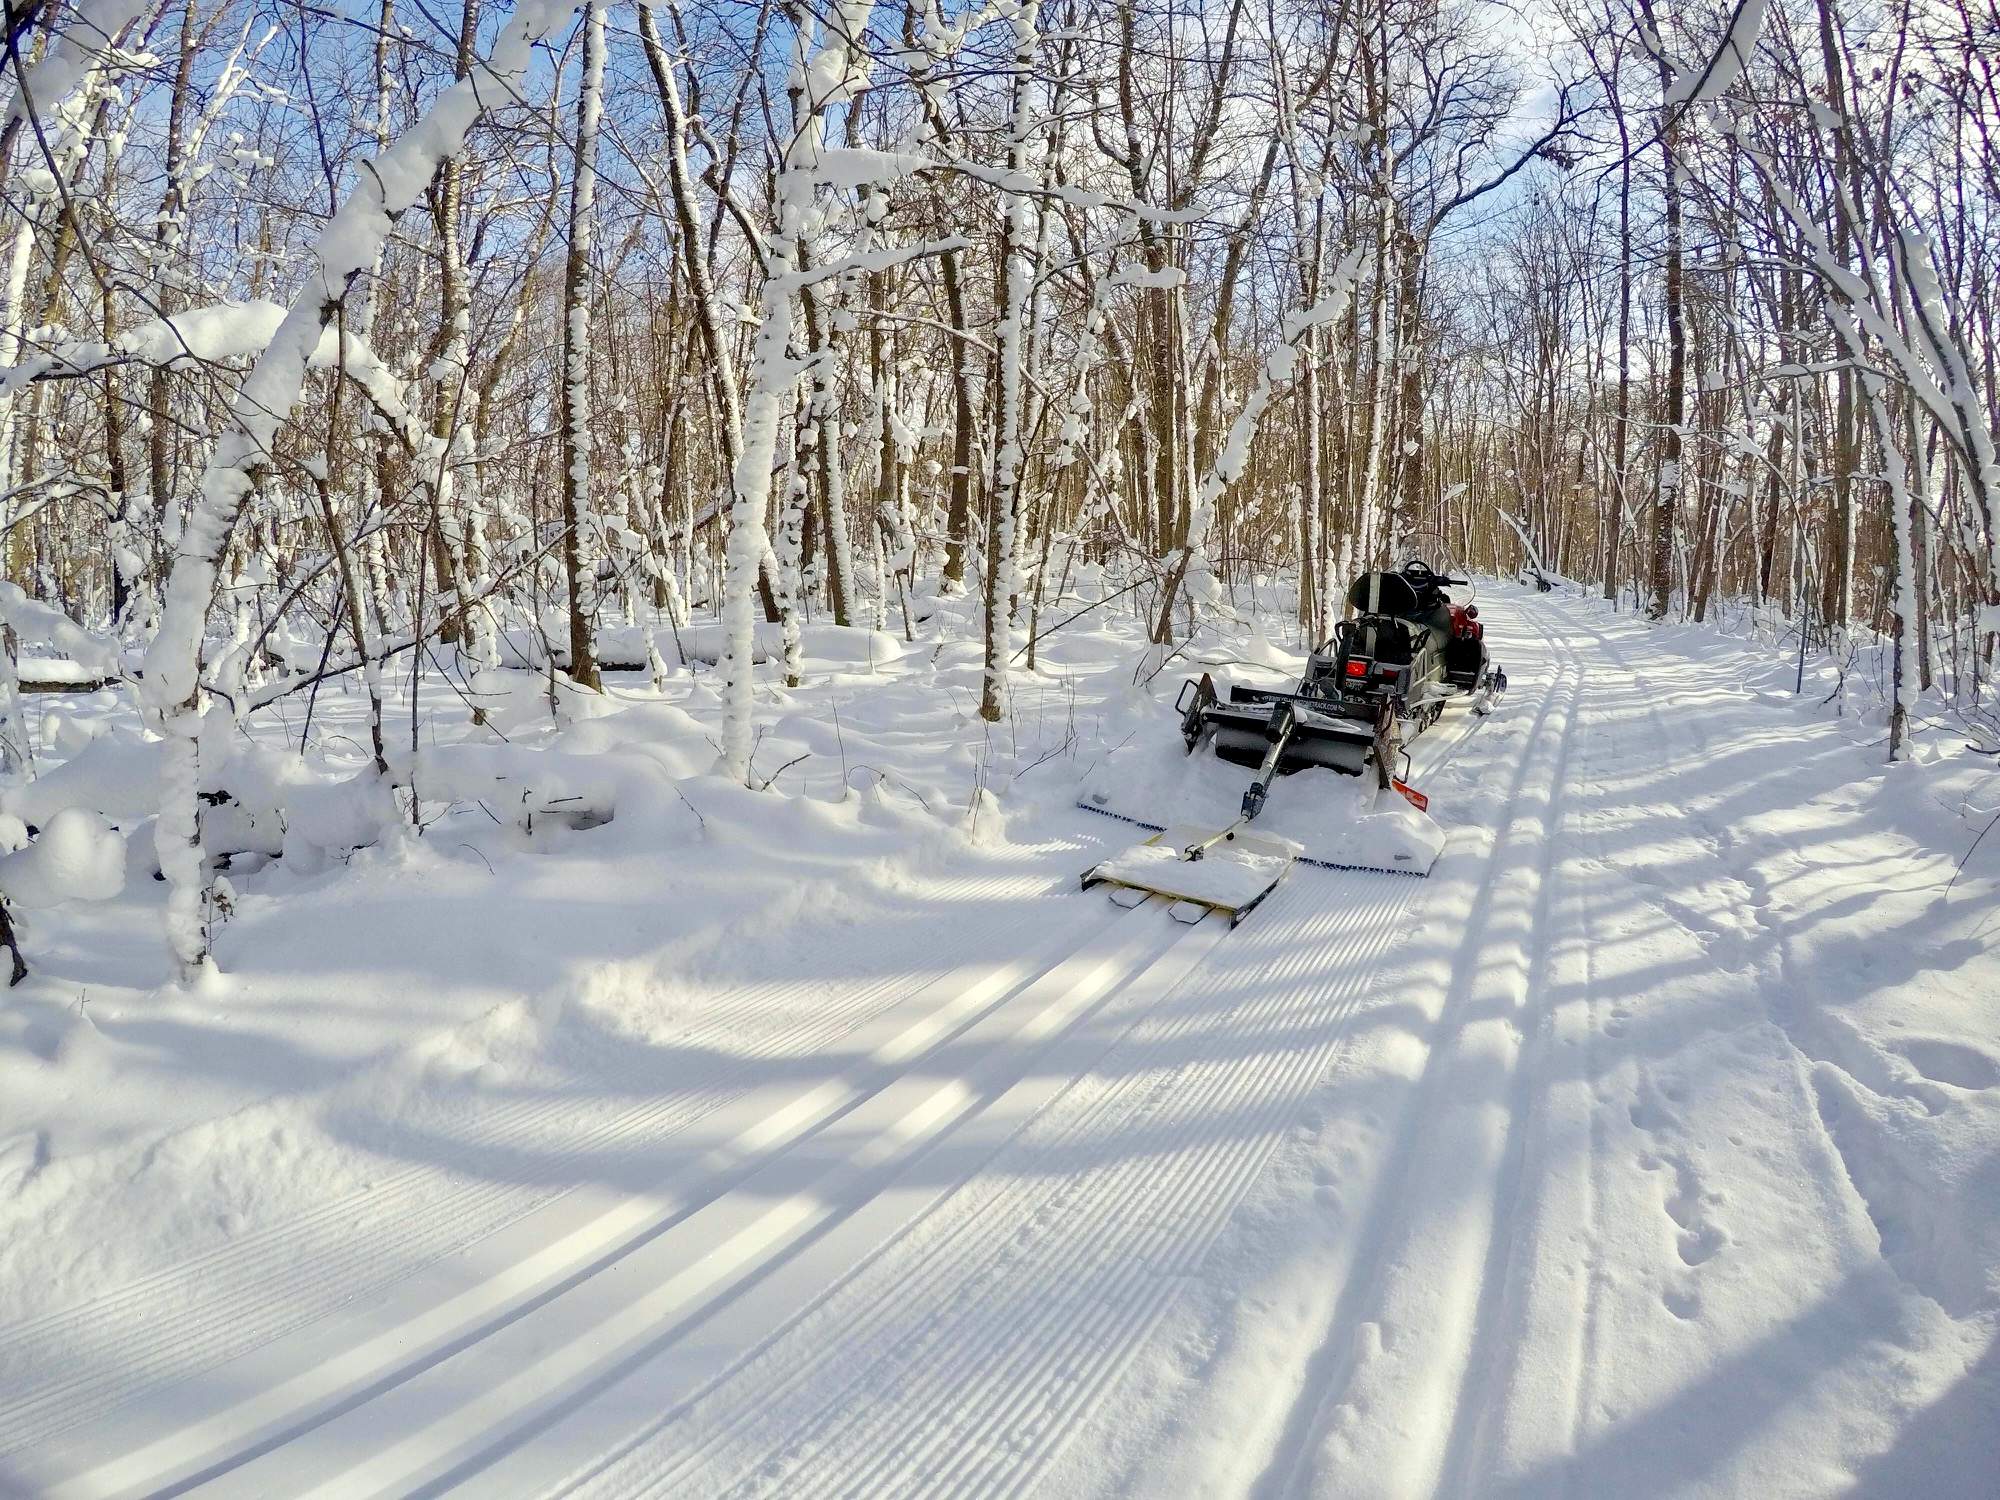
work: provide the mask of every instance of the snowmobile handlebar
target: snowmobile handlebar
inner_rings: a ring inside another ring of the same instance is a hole
[[[1399,571],[1408,579],[1418,586],[1469,586],[1470,578],[1459,578],[1433,569],[1421,558],[1410,558]]]

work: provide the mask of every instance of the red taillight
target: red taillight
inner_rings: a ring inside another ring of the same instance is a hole
[[[1366,661],[1355,659],[1349,659],[1345,665],[1346,676],[1358,678],[1367,676],[1369,665]]]

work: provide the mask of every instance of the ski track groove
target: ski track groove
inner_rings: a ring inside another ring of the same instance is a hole
[[[1296,1031],[1299,1019],[1320,1011],[1317,1030],[1273,1076],[1267,1052],[1253,1045],[1220,1067],[1162,1063],[1216,1021],[1213,994],[1206,1008],[1184,993],[1177,1017],[1148,1037],[1129,1036],[1108,1054],[1121,1076],[1048,1141],[1005,1148],[1032,1158],[1084,1145],[1116,1124],[1172,1109],[1164,1131],[1146,1140],[1144,1155],[1094,1164],[1087,1173],[1055,1176],[987,1170],[1006,1184],[926,1253],[935,1270],[920,1282],[896,1269],[896,1303],[864,1326],[844,1326],[839,1350],[848,1352],[920,1299],[948,1308],[846,1380],[807,1421],[789,1432],[780,1448],[810,1453],[776,1483],[782,1493],[881,1495],[920,1485],[927,1494],[1012,1493],[1033,1482],[1074,1422],[1104,1397],[1198,1264],[1341,1044],[1363,982],[1395,934],[1394,917],[1411,898],[1409,890],[1377,890],[1375,900],[1307,922],[1308,946],[1281,941],[1277,924],[1326,896],[1323,884],[1301,881],[1265,914],[1277,953],[1236,973],[1211,965],[1204,988],[1262,989],[1266,998],[1229,1015],[1224,1040],[1237,1045]],[[593,1494],[682,1493],[705,1451],[752,1426],[776,1398],[807,1383],[816,1371],[794,1367],[765,1389],[723,1391],[740,1419],[634,1489],[590,1490]],[[891,1413],[878,1411],[855,1427],[841,1420],[858,1395],[883,1387],[956,1392],[956,1408],[919,1444],[898,1446]],[[1253,1103],[1237,1137],[1199,1141],[1217,1108],[1233,1099]],[[855,1471],[838,1455],[817,1459],[818,1440],[833,1431],[874,1459]],[[1281,992],[1283,980],[1332,959],[1326,981],[1303,995]],[[739,1479],[741,1493],[766,1488],[765,1474]],[[1062,1288],[1041,1303],[1009,1292]],[[1024,1223],[1038,1228],[1029,1244],[1020,1243]],[[865,1435],[888,1424],[879,1446]]]
[[[1305,1377],[1264,1472],[1250,1485],[1253,1494],[1270,1499],[1306,1494],[1317,1455],[1359,1367],[1359,1329],[1378,1310],[1398,1261],[1398,1248],[1411,1231],[1415,1209],[1399,1199],[1429,1134],[1425,1124],[1435,1118],[1434,1097],[1445,1086],[1467,1007],[1475,1001],[1471,983],[1451,998],[1432,1026],[1430,1052],[1405,1111],[1398,1142],[1383,1167],[1362,1222],[1360,1241],[1320,1345],[1308,1359]],[[1550,677],[1505,798],[1494,819],[1496,838],[1475,885],[1475,901],[1492,898],[1494,873],[1501,855],[1513,841],[1522,797],[1529,790],[1534,766],[1548,754],[1548,730],[1559,692],[1567,686],[1572,703],[1560,730],[1565,742],[1574,731],[1574,680],[1559,671],[1552,657],[1565,647],[1526,609],[1519,617],[1538,633],[1550,651]],[[1478,908],[1473,918],[1482,924],[1483,948],[1500,936],[1489,932],[1492,912]],[[1538,869],[1554,859],[1554,842],[1545,828]],[[1517,1052],[1511,1084],[1518,1084],[1523,1057]],[[1491,1233],[1498,1238],[1507,1228],[1496,1214]],[[1441,1439],[1441,1462],[1453,1440],[1449,1430]],[[1462,982],[1456,954],[1452,984],[1457,992]],[[1447,1470],[1441,1469],[1432,1488],[1442,1492]]]
[[[1538,620],[1535,625],[1565,664],[1559,684],[1551,687],[1565,696],[1561,734],[1555,746],[1532,925],[1526,940],[1525,1007],[1534,1008],[1533,1029],[1525,1033],[1510,1082],[1507,1132],[1496,1189],[1496,1209],[1460,1392],[1441,1467],[1441,1494],[1477,1494],[1480,1476],[1493,1473],[1492,1450],[1500,1437],[1527,1310],[1527,1289],[1519,1284],[1521,1240],[1533,1241],[1541,1200],[1528,1171],[1543,1132],[1544,1111],[1538,1088],[1555,1030],[1558,996],[1549,994],[1552,943],[1548,940],[1560,879],[1561,849],[1571,835],[1568,782],[1579,738],[1576,730],[1584,667],[1565,630],[1549,634]],[[1489,1404],[1471,1404],[1465,1397],[1479,1392]]]
[[[929,965],[913,974],[887,975],[856,991],[843,1005],[807,1017],[664,1095],[648,1093],[637,1067],[624,1079],[642,1099],[578,1132],[557,1132],[563,1148],[545,1158],[546,1182],[475,1180],[425,1201],[441,1169],[417,1164],[326,1203],[80,1304],[0,1329],[0,1372],[78,1368],[57,1378],[21,1379],[19,1398],[0,1407],[0,1456],[49,1439],[139,1395],[252,1350],[388,1287],[577,1189],[578,1181],[561,1181],[562,1170],[603,1151],[663,1140],[754,1088],[758,1066],[777,1058],[809,1055],[863,1024],[901,997],[948,973],[951,966]],[[747,987],[736,1001],[673,1039],[673,1045],[695,1048],[740,1037],[742,1025],[788,993],[823,996],[824,985],[801,980]],[[575,1115],[575,1099],[554,1096],[512,1102],[485,1116],[473,1153],[536,1140],[536,1128]],[[1022,878],[1008,873],[961,884],[952,897],[973,900],[995,896]],[[135,1336],[130,1324],[152,1312],[156,1326]]]

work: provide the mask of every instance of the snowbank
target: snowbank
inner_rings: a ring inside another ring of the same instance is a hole
[[[0,858],[0,889],[10,904],[33,909],[53,906],[69,900],[102,901],[119,895],[125,880],[126,846],[121,835],[96,814],[71,806],[56,813],[30,845]]]
[[[124,825],[152,816],[160,804],[161,743],[125,726],[94,737],[67,760],[23,784],[0,789],[0,809],[35,827],[47,826],[59,811],[70,808],[86,809]]]

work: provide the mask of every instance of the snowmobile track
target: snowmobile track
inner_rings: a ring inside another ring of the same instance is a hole
[[[813,1251],[819,1279],[802,1278],[796,1312],[748,1362],[698,1393],[698,1400],[725,1413],[722,1428],[693,1444],[677,1423],[692,1401],[670,1410],[662,1420],[633,1424],[621,1443],[605,1444],[613,1460],[594,1464],[570,1486],[594,1495],[690,1492],[689,1471],[782,1402],[790,1414],[812,1396],[803,1383],[830,1370],[862,1371],[878,1364],[869,1349],[892,1332],[900,1310],[932,1303],[960,1286],[964,1266],[992,1243],[980,1241],[978,1230],[991,1226],[1002,1240],[1018,1226],[1009,1215],[995,1226],[990,1216],[928,1241],[914,1258],[906,1253],[912,1230],[921,1236],[936,1202],[955,1198],[968,1182],[985,1181],[989,1162],[1072,1088],[1080,1054],[1103,1055],[1136,1017],[1168,1004],[1176,986],[1199,967],[1226,934],[1226,926],[1211,919],[1186,932],[1166,953],[1115,989],[1091,1017],[1056,1044],[1056,1052],[943,1141],[935,1157],[912,1162]],[[788,1351],[799,1327],[820,1328],[832,1307],[838,1307],[839,1348],[815,1344],[809,1357],[794,1360]],[[874,1290],[872,1278],[893,1261],[893,1286],[883,1295]],[[727,1481],[710,1473],[693,1489],[710,1493]],[[659,1383],[650,1373],[635,1382],[657,1390]]]
[[[1496,1164],[1493,1225],[1489,1235],[1460,1385],[1463,1391],[1508,1391],[1513,1382],[1502,1378],[1526,1341],[1523,1323],[1528,1293],[1515,1266],[1516,1249],[1532,1232],[1530,1221],[1541,1208],[1541,1172],[1530,1170],[1545,1128],[1542,1072],[1553,1040],[1557,1005],[1568,997],[1550,983],[1551,943],[1522,937],[1525,961],[1519,1000],[1521,1040],[1507,1098],[1505,1133]],[[1561,679],[1548,690],[1562,696],[1552,770],[1535,852],[1535,889],[1528,934],[1546,934],[1552,927],[1556,864],[1568,836],[1567,797],[1580,749],[1575,731],[1582,685],[1582,663],[1565,633],[1536,624],[1560,659]],[[1506,1411],[1461,1400],[1441,1459],[1442,1491],[1468,1493],[1483,1470],[1480,1460],[1493,1445]]]
[[[1580,668],[1568,644],[1524,612],[1549,653],[1550,676],[1500,811],[1494,847],[1476,866],[1433,872],[1440,901],[1466,901],[1465,935],[1452,961],[1450,986],[1430,1034],[1429,1056],[1406,1109],[1394,1157],[1381,1172],[1327,1330],[1255,1491],[1267,1500],[1307,1493],[1332,1470],[1355,1466],[1388,1491],[1449,1493],[1469,1480],[1481,1438],[1479,1406],[1459,1400],[1496,1354],[1497,1327],[1515,1300],[1509,1287],[1511,1242],[1525,1189],[1525,1158],[1541,1052],[1550,1019],[1535,934],[1546,921],[1550,879],[1560,849],[1564,777],[1573,754]],[[1341,1436],[1341,1411],[1391,1397],[1404,1409],[1393,1453],[1356,1453]]]

